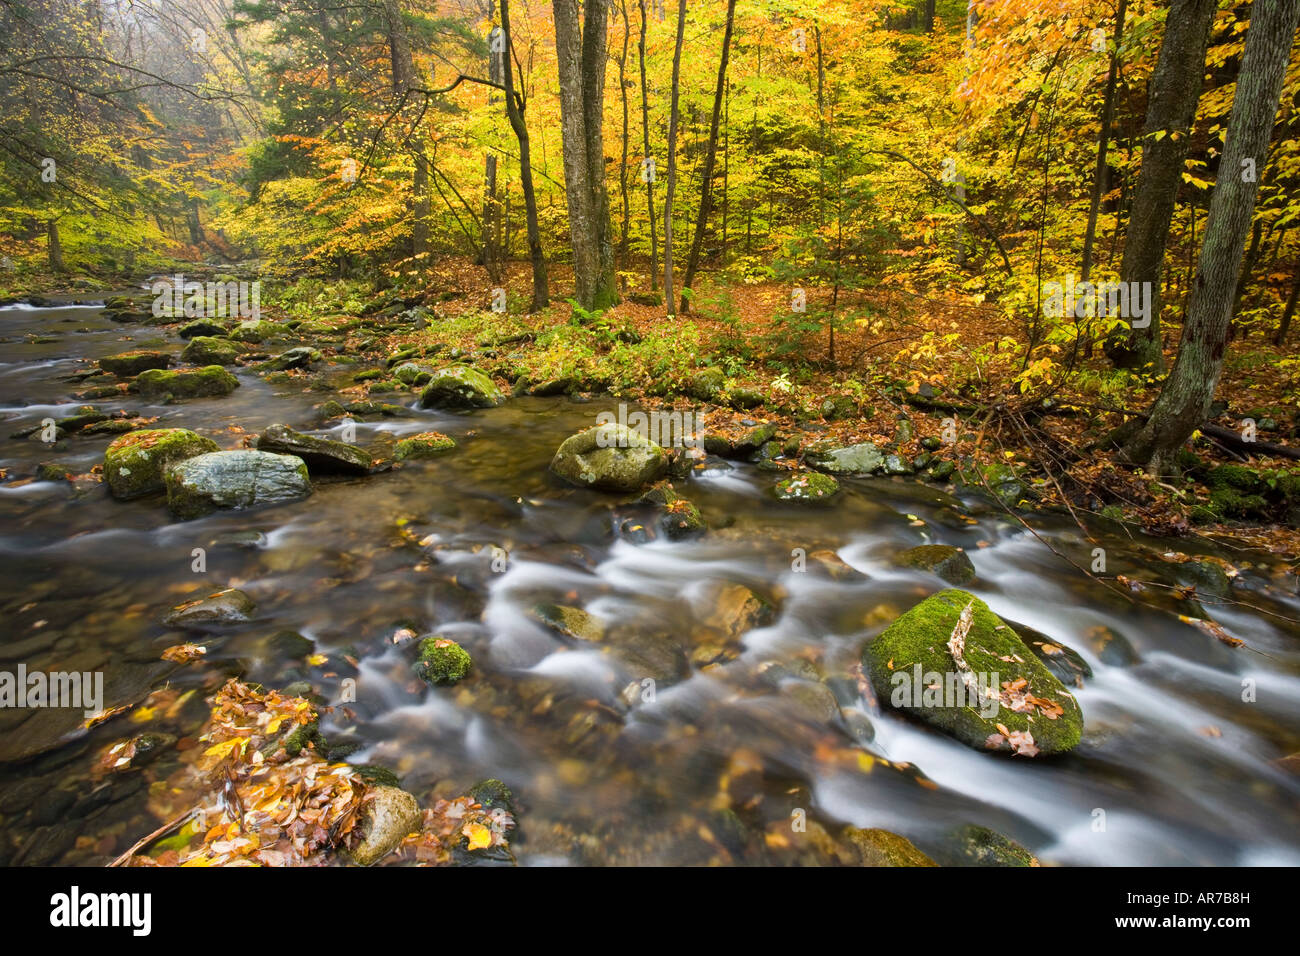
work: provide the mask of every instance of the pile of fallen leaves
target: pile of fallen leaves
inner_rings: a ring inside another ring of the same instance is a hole
[[[329,866],[361,840],[364,810],[371,797],[371,786],[350,764],[329,762],[311,742],[318,714],[309,700],[264,690],[231,678],[212,699],[211,716],[190,763],[166,783],[173,793],[198,793],[197,804],[132,849],[136,852],[156,843],[167,848],[153,857],[134,852],[125,861],[128,865],[233,866]],[[409,835],[389,861],[428,865],[450,863],[458,846],[470,851],[507,846],[506,833],[515,823],[502,809],[486,810],[470,797],[438,801],[432,810],[426,810],[420,831]],[[120,749],[110,756],[121,761]]]

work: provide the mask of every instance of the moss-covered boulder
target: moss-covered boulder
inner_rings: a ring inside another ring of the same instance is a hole
[[[456,642],[450,639],[434,635],[422,639],[418,646],[418,656],[414,668],[415,675],[433,686],[453,684],[466,677],[472,666],[472,661],[468,652]]]
[[[254,344],[259,344],[279,334],[283,331],[281,327],[273,322],[265,320],[247,320],[240,323],[228,333],[228,337],[236,341]]]
[[[169,395],[176,398],[214,397],[227,395],[240,385],[238,379],[227,370],[218,365],[210,365],[202,368],[174,370],[151,369],[141,373],[131,382],[130,390],[149,399]]]
[[[131,377],[149,369],[167,369],[171,363],[171,356],[164,352],[148,350],[133,350],[102,358],[98,362],[99,367],[104,371],[122,378]]]
[[[863,648],[862,665],[879,698],[975,748],[1029,755],[1062,753],[1079,744],[1083,723],[1080,707],[1064,686],[1038,659],[1019,636],[977,597],[954,588],[924,599]]]
[[[114,440],[106,450],[103,471],[110,493],[116,498],[127,499],[164,490],[164,475],[170,466],[181,461],[218,450],[215,442],[190,430],[181,428],[136,430],[123,435]]]
[[[268,427],[256,440],[256,448],[261,451],[284,455],[296,456],[306,462],[309,472],[320,473],[363,475],[371,473],[375,466],[372,457],[359,447],[347,443],[299,433],[282,424],[275,424]]]
[[[208,319],[197,319],[181,327],[177,334],[183,339],[191,339],[201,336],[213,337],[226,335],[232,324],[228,322],[219,322]]]
[[[368,788],[365,800],[361,810],[359,826],[360,842],[350,851],[354,862],[366,867],[377,862],[398,846],[407,835],[418,830],[422,820],[421,810],[414,796],[396,787],[379,786]]]
[[[710,401],[717,397],[726,384],[727,376],[721,368],[709,367],[698,371],[692,374],[685,384],[684,391],[689,395],[701,401]]]
[[[857,475],[867,475],[881,470],[884,464],[884,455],[874,443],[866,442],[847,446],[837,446],[821,443],[811,446],[805,450],[805,461],[815,469],[832,474]]]
[[[391,377],[405,385],[417,387],[427,385],[433,377],[433,371],[412,362],[406,362],[399,365],[392,370]]]
[[[850,826],[843,831],[842,838],[858,856],[859,865],[869,867],[937,867],[937,863],[904,837],[883,829],[861,829]]]
[[[975,569],[969,558],[963,550],[952,545],[920,545],[898,554],[897,560],[901,565],[933,573],[953,585],[966,584],[975,577]]]
[[[608,423],[587,429],[568,438],[559,447],[550,465],[550,470],[566,481],[581,487],[612,491],[627,492],[635,491],[663,476],[668,468],[667,455],[660,446],[625,426]]]
[[[210,336],[197,336],[192,338],[181,353],[182,360],[190,364],[203,366],[216,365],[226,366],[236,364],[245,349],[241,344],[229,339]]]
[[[297,457],[250,450],[239,450],[202,454],[171,466],[165,473],[168,506],[174,515],[183,519],[200,517],[219,509],[237,509],[298,499],[311,493],[307,464]]]
[[[455,448],[457,443],[451,438],[435,430],[417,434],[401,440],[395,445],[394,456],[399,460],[433,458]]]
[[[420,406],[428,408],[462,409],[495,407],[505,402],[505,396],[488,376],[467,366],[449,366],[434,372],[420,395]]]
[[[1210,518],[1220,520],[1233,519],[1259,521],[1281,520],[1294,523],[1300,515],[1300,470],[1279,469],[1275,470],[1256,469],[1240,464],[1225,464],[1210,470],[1204,480],[1210,492],[1208,510]]]
[[[836,495],[840,489],[838,481],[830,475],[808,472],[794,475],[777,483],[774,488],[775,497],[782,501],[809,503],[819,503],[827,501]]]
[[[685,540],[703,535],[707,529],[707,525],[697,506],[686,498],[677,497],[667,505],[660,519],[660,526],[667,538],[674,541]]]

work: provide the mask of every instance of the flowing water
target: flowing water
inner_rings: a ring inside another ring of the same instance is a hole
[[[357,424],[356,441],[381,451],[402,435],[436,428],[457,439],[454,453],[362,479],[316,480],[314,494],[299,502],[175,523],[159,498],[116,502],[101,485],[22,481],[48,460],[88,473],[112,437],[72,435],[53,448],[35,439],[0,438],[0,612],[0,669],[103,671],[107,707],[137,702],[158,687],[197,691],[158,723],[190,745],[207,715],[202,700],[230,674],[278,687],[306,678],[333,704],[353,680],[356,699],[336,708],[321,727],[331,744],[354,743],[350,762],[388,765],[419,798],[457,795],[482,778],[500,777],[515,790],[522,829],[513,849],[520,864],[682,864],[819,858],[768,856],[800,811],[825,826],[885,827],[931,849],[955,826],[974,822],[1008,834],[1049,864],[1300,864],[1300,783],[1271,762],[1300,749],[1300,626],[1295,581],[1257,562],[1239,576],[1232,605],[1206,607],[1246,648],[1232,648],[1178,619],[1187,606],[1155,590],[1128,601],[1082,575],[991,504],[904,479],[848,480],[833,507],[812,509],[773,500],[773,476],[745,463],[713,461],[676,487],[698,505],[712,529],[695,542],[640,541],[618,498],[563,486],[546,471],[556,447],[609,403],[518,398],[497,409],[459,415],[413,409],[408,416]],[[1087,721],[1082,745],[1061,759],[1029,760],[977,752],[889,711],[864,694],[852,671],[864,642],[943,582],[893,565],[892,554],[923,542],[963,546],[979,572],[970,588],[1000,614],[1078,652],[1094,673],[1075,691]],[[146,770],[104,775],[92,771],[106,746],[155,725],[124,715],[84,731],[79,711],[0,711],[0,863],[104,863],[162,822],[149,803],[180,758],[170,749]],[[71,375],[99,357],[137,347],[180,348],[173,331],[110,322],[96,306],[0,308],[0,414],[5,434],[73,412]],[[311,407],[331,396],[243,372],[234,395],[153,407],[132,396],[95,405],[128,409],[211,436],[225,449],[274,422],[328,436]],[[171,605],[233,585],[257,601],[255,622],[206,639],[207,658],[181,667],[158,660],[162,649],[193,638],[160,623]],[[455,687],[430,689],[411,677],[412,646],[391,641],[401,627],[453,636],[474,655],[474,673]],[[1098,532],[1111,571],[1174,583],[1161,551],[1204,546]],[[607,624],[602,644],[567,641],[529,615],[539,602],[583,607]],[[728,644],[719,590],[743,584],[777,608],[771,620]],[[1088,565],[1094,547],[1068,519],[1042,514],[1028,520],[1053,547]],[[840,578],[796,567],[798,553],[830,548],[861,574]],[[308,637],[327,661],[307,661],[273,637],[286,629]],[[194,549],[202,547],[207,570],[194,571]]]

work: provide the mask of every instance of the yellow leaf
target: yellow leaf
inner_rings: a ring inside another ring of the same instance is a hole
[[[471,823],[464,828],[468,841],[468,849],[473,850],[486,848],[490,846],[492,841],[492,833],[488,827],[475,823]]]

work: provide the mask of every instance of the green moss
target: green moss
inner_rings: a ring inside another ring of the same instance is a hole
[[[227,395],[239,385],[238,379],[227,370],[218,365],[210,365],[202,368],[190,370],[172,370],[152,369],[138,374],[130,386],[131,390],[145,397],[159,397],[166,395],[181,398],[220,396]]]
[[[1084,723],[1078,704],[1065,687],[1034,655],[1015,631],[994,614],[983,601],[964,591],[951,588],[923,600],[863,648],[861,665],[880,698],[975,748],[1011,751],[1012,747],[999,730],[999,723],[1010,731],[1031,733],[1034,744],[1042,754],[1064,753],[1078,744]],[[972,605],[972,621],[965,639],[964,660],[983,686],[996,692],[1007,683],[1025,679],[1024,691],[1038,699],[1056,703],[1063,712],[1053,720],[1038,706],[1026,711],[1013,710],[1008,702],[972,701],[958,675],[958,667],[947,646],[965,606]],[[929,693],[930,684],[939,684],[945,693]],[[920,687],[915,679],[917,664],[921,673]]]
[[[431,458],[456,447],[455,441],[444,434],[430,430],[399,441],[395,447],[394,455],[398,460]]]
[[[234,365],[244,350],[241,345],[229,339],[209,336],[195,336],[189,342],[181,354],[182,361],[196,365]]]
[[[1002,834],[983,826],[971,824],[962,827],[947,834],[941,847],[936,848],[936,856],[944,865],[953,866],[1032,867],[1039,863],[1028,849]]]
[[[513,793],[500,779],[490,778],[473,785],[468,794],[487,811],[500,808],[511,814],[516,815]]]
[[[449,366],[434,373],[421,394],[420,403],[423,407],[446,408],[483,408],[496,406],[505,402],[505,397],[488,376],[467,366]]]
[[[858,854],[860,865],[874,867],[936,867],[937,863],[904,837],[882,829],[861,829],[849,826],[843,832],[842,837]]]
[[[394,772],[387,768],[376,765],[361,765],[352,768],[354,772],[368,782],[377,786],[383,786],[400,787],[400,780]]]
[[[774,490],[776,497],[783,501],[810,502],[814,503],[828,500],[839,492],[840,488],[838,481],[833,476],[812,472],[798,474],[777,483]]]
[[[130,432],[114,440],[106,450],[103,472],[111,494],[116,498],[125,499],[164,490],[164,477],[167,470],[174,463],[203,454],[219,450],[216,443],[187,429],[174,428],[170,429],[147,429]]]
[[[470,655],[457,643],[448,639],[430,635],[419,643],[418,659],[414,667],[416,675],[432,685],[442,685],[453,684],[462,679],[469,673],[472,663]]]

